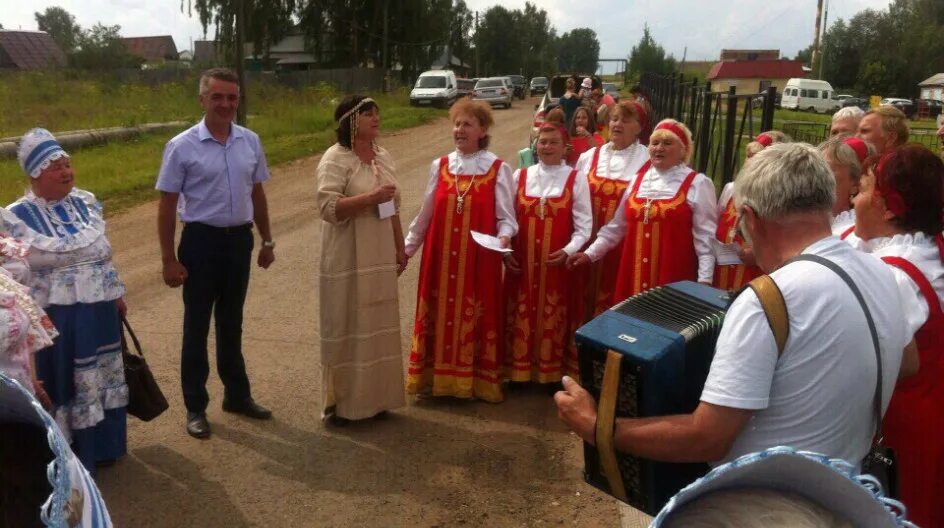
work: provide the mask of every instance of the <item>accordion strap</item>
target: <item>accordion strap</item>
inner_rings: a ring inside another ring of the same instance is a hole
[[[596,426],[596,445],[603,472],[608,482],[611,494],[624,502],[628,502],[626,491],[618,464],[614,443],[614,437],[615,415],[619,384],[621,363],[622,356],[614,350],[608,350],[600,396]]]
[[[789,337],[789,318],[787,308],[781,291],[777,285],[770,276],[765,274],[750,281],[748,285],[758,297],[774,336],[777,348],[778,358],[782,355]]]

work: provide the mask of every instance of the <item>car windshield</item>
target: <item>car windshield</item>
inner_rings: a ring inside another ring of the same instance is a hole
[[[604,90],[607,91],[617,91],[617,89],[615,85],[611,83],[603,83],[602,85]]]
[[[457,82],[457,86],[458,88],[469,89],[473,88],[475,84],[473,81],[469,80],[462,79],[458,79]]]
[[[475,87],[476,89],[481,88],[485,88],[502,87],[505,85],[501,79],[488,79],[486,80],[481,80],[477,83]]]
[[[533,84],[545,84],[545,86],[548,82],[547,78],[543,77],[536,77],[531,80],[532,85]]]
[[[446,78],[442,76],[427,76],[425,77],[421,77],[419,78],[415,87],[418,88],[446,88]]]
[[[520,76],[510,76],[510,77],[514,82],[519,83],[523,83],[524,81],[524,77]]]

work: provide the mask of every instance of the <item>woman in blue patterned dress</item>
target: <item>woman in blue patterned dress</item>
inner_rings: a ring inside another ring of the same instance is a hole
[[[33,129],[23,136],[18,149],[18,160],[30,179],[30,187],[22,197],[7,208],[19,219],[8,222],[6,229],[30,246],[29,263],[31,268],[30,291],[37,303],[45,309],[59,333],[53,345],[36,353],[36,373],[53,403],[53,414],[82,463],[93,473],[97,464],[109,463],[126,453],[126,408],[128,399],[120,348],[120,315],[125,313],[124,288],[111,261],[111,247],[105,235],[105,224],[100,204],[90,192],[76,188],[69,156],[50,133],[43,129]]]

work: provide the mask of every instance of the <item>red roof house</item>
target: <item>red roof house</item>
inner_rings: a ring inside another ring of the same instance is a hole
[[[706,80],[711,81],[713,91],[728,91],[730,86],[735,86],[738,94],[750,94],[763,92],[770,86],[775,86],[780,93],[790,78],[801,78],[806,76],[802,61],[790,60],[731,60],[716,63],[706,76]]]
[[[125,44],[129,53],[134,56],[139,57],[144,59],[146,63],[159,63],[165,61],[177,61],[180,57],[172,36],[168,35],[162,36],[136,37],[123,38],[121,39]]]
[[[39,31],[24,31],[0,30],[0,69],[33,70],[65,66],[67,61],[66,56],[49,34]]]

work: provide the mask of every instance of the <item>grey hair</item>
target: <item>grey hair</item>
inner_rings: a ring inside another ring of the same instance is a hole
[[[828,157],[838,162],[844,166],[848,167],[849,177],[854,183],[858,183],[863,171],[862,164],[853,148],[846,144],[845,141],[849,136],[836,135],[829,138],[818,146],[818,150],[825,159]],[[867,148],[867,154],[866,158],[875,155],[876,151],[872,144],[863,140]]]
[[[742,488],[723,490],[707,494],[691,503],[685,505],[675,513],[667,517],[661,525],[665,528],[853,528],[850,522],[809,499],[794,493],[779,490]]]
[[[832,123],[846,119],[855,119],[857,123],[864,117],[865,111],[856,106],[851,106],[842,108],[833,114],[832,119]]]
[[[771,130],[762,133],[769,137],[772,141],[771,144],[792,142],[792,138],[783,132],[776,130]],[[759,143],[756,139],[745,146],[747,157],[749,158],[765,148],[763,144]]]
[[[205,95],[209,89],[209,82],[211,78],[239,85],[239,77],[232,69],[219,67],[209,69],[203,72],[199,80],[199,95]]]
[[[758,153],[746,162],[734,183],[734,197],[736,206],[749,205],[760,218],[773,220],[783,218],[797,213],[820,212],[830,213],[835,201],[836,187],[835,180],[830,168],[814,147],[803,143],[779,143],[774,144]]]

